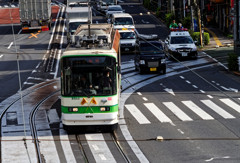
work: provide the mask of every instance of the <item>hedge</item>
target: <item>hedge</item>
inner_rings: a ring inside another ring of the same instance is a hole
[[[210,37],[209,33],[205,32],[204,31],[203,43],[206,45],[208,45],[210,41]],[[200,43],[200,36],[199,32],[193,32],[192,35],[192,37],[194,41],[198,41],[199,45]]]
[[[228,53],[228,67],[230,71],[238,71],[239,69],[238,59],[238,55],[234,53]]]

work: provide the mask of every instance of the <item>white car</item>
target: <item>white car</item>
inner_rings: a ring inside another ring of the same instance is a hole
[[[135,51],[135,50],[137,43],[137,35],[133,29],[121,29],[123,30],[118,30],[118,31],[120,34],[120,43],[121,51],[126,52],[130,52]]]
[[[112,19],[111,21],[114,27],[114,29],[120,29],[124,28],[131,29],[135,29],[135,26],[134,21],[132,17],[129,13],[116,13],[112,14]]]
[[[108,10],[105,10],[106,15],[107,19],[111,18],[112,14],[115,13],[123,13],[124,12],[121,6],[119,5],[109,5],[107,9]]]
[[[172,31],[165,41],[165,51],[169,58],[190,58],[197,59],[198,53],[197,48],[195,44],[188,31],[181,31],[176,30],[178,31]]]

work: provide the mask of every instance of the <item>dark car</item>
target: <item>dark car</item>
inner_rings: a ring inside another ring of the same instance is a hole
[[[138,47],[138,49],[134,58],[135,69],[139,71],[140,73],[147,72],[162,72],[164,75],[166,72],[166,57],[165,53],[163,49],[163,43],[160,41],[140,41]]]

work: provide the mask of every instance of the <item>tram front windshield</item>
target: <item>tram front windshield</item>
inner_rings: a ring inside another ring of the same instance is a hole
[[[66,57],[61,60],[62,76],[61,81],[62,79],[62,96],[96,96],[109,95],[113,95],[117,93],[116,68],[116,62],[115,58],[106,56],[97,57],[91,56],[92,57],[86,56],[81,57]]]

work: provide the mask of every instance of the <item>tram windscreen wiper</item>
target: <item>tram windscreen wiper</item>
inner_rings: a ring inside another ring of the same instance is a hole
[[[89,94],[87,94],[83,89],[82,91],[84,94],[85,95],[89,98],[90,98]]]

